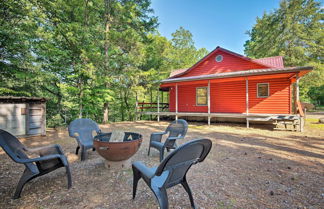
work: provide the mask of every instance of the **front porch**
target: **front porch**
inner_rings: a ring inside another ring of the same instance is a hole
[[[298,114],[267,114],[245,113],[220,113],[214,112],[216,113],[194,112],[182,112],[156,111],[137,111],[135,115],[147,115],[156,116],[157,121],[160,121],[160,116],[174,116],[176,120],[179,117],[206,117],[209,126],[211,123],[212,119],[219,118],[245,119],[246,123],[246,127],[249,128],[251,121],[268,122],[273,122],[279,130],[278,125],[282,124],[286,127],[284,128],[287,129],[287,124],[293,126],[293,130],[303,131],[304,123],[304,117],[302,117]]]

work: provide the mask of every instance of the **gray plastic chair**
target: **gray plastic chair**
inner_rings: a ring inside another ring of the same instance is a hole
[[[178,148],[177,147],[176,140],[184,138],[187,132],[188,128],[188,124],[185,120],[181,119],[172,122],[167,128],[165,132],[152,133],[150,139],[149,147],[148,151],[148,155],[150,155],[150,148],[152,147],[156,149],[160,152],[160,162],[163,160],[164,156],[164,151],[166,148],[168,152],[172,149]],[[169,133],[169,135],[163,144],[161,141],[162,137],[162,136],[166,134]]]
[[[81,146],[81,161],[85,160],[87,157],[87,150],[90,149],[95,150],[93,147],[93,141],[94,137],[93,135],[93,131],[96,131],[97,135],[98,134],[102,133],[97,124],[97,123],[90,119],[84,118],[79,118],[81,119],[76,119],[70,123],[68,127],[69,135],[71,137],[76,139],[78,144],[77,148],[76,149],[76,155],[78,155],[78,152]]]
[[[212,142],[208,139],[200,139],[191,141],[181,146],[169,154],[161,163],[158,167],[150,168],[146,167],[143,163],[137,161],[132,164],[133,174],[133,199],[135,199],[138,181],[142,178],[150,188],[153,192],[157,199],[161,209],[168,209],[168,199],[166,189],[174,186],[181,183],[188,194],[192,207],[195,208],[195,206],[191,190],[187,182],[186,178],[186,174],[193,164],[195,164],[204,160],[210,151],[212,146]]]
[[[17,138],[8,132],[0,129],[0,145],[4,151],[8,154],[11,159],[17,163],[25,164],[25,169],[19,181],[13,198],[16,199],[20,197],[23,188],[26,183],[35,178],[43,175],[48,173],[61,167],[65,167],[67,175],[68,185],[68,189],[72,187],[71,173],[69,168],[69,164],[66,157],[63,152],[60,146],[56,144],[48,146],[35,148],[28,148],[23,145]],[[36,158],[29,158],[26,153],[34,153],[40,156]]]

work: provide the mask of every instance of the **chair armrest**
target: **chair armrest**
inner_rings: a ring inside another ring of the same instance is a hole
[[[155,132],[157,133],[152,133],[150,137],[150,142],[153,141],[161,142],[162,136],[168,132]]]
[[[154,134],[159,135],[163,135],[167,133],[168,132],[154,132],[156,133],[151,133]]]
[[[177,137],[168,137],[167,140],[175,140],[183,138],[184,137],[179,136]]]
[[[151,179],[154,175],[155,174],[154,169],[152,169],[148,167],[143,163],[139,161],[137,161],[132,164],[132,167],[139,171],[143,177],[147,179]]]
[[[19,162],[22,163],[31,163],[36,162],[49,160],[54,159],[61,159],[63,161],[65,160],[61,157],[64,155],[54,154],[50,154],[52,155],[48,155],[40,157],[28,159],[19,159]]]
[[[50,145],[41,147],[31,148],[27,148],[27,151],[30,152],[39,154],[41,156],[52,154],[63,154],[63,152],[60,146],[61,145],[55,144],[54,145]]]

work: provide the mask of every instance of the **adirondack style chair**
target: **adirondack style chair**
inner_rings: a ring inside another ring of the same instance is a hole
[[[197,140],[194,140],[182,145],[171,153],[162,161],[158,167],[149,168],[144,164],[138,161],[132,164],[133,174],[133,199],[135,199],[138,181],[142,178],[150,188],[155,195],[158,201],[159,205],[161,209],[168,209],[168,199],[166,189],[174,186],[178,184],[181,184],[189,195],[190,202],[192,207],[195,208],[195,206],[191,190],[188,184],[186,179],[186,175],[188,171],[194,163],[195,164],[204,161],[210,151],[212,146],[212,142],[208,139],[201,139]]]
[[[162,161],[164,156],[164,151],[166,148],[168,152],[172,149],[178,148],[177,147],[176,140],[184,138],[187,132],[188,128],[188,124],[185,120],[181,119],[173,121],[170,125],[169,125],[165,131],[166,132],[161,132],[153,133],[151,134],[148,152],[148,155],[150,155],[150,148],[152,147],[156,149],[160,152],[160,161]],[[163,135],[168,134],[169,132],[169,135],[163,144],[161,141]]]
[[[78,144],[77,148],[76,149],[76,155],[78,155],[78,152],[81,146],[81,161],[85,160],[87,157],[87,150],[90,149],[95,150],[93,146],[93,139],[94,141],[93,131],[94,131],[98,134],[102,133],[97,124],[97,123],[90,119],[85,118],[81,118],[73,121],[68,125],[69,136],[76,139]]]
[[[23,164],[25,165],[25,169],[19,181],[14,194],[13,198],[16,199],[20,197],[23,188],[26,183],[35,178],[41,176],[57,169],[61,167],[65,167],[67,175],[68,185],[68,189],[72,187],[71,173],[69,168],[69,164],[66,157],[63,152],[60,146],[56,144],[42,147],[34,148],[28,148],[23,145],[17,138],[8,132],[0,129],[0,145],[7,154],[14,162]],[[36,154],[40,157],[32,158],[28,157],[28,153]]]

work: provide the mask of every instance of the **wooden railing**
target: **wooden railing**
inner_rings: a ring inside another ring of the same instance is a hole
[[[137,111],[145,112],[144,111],[164,112],[168,111],[169,107],[169,103],[155,103],[143,102],[139,102],[137,105]]]

